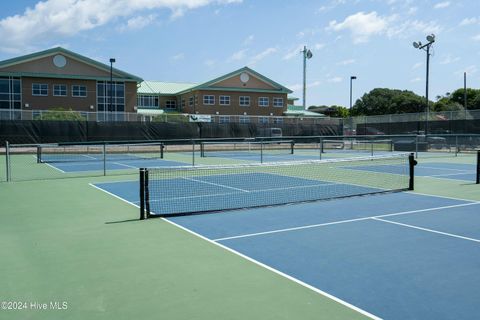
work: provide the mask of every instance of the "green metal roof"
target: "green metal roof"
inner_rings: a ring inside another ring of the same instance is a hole
[[[68,50],[61,47],[56,47],[50,49],[14,58],[2,61],[0,61],[0,68],[9,66],[30,61],[48,56],[55,54],[62,54],[71,58],[105,71],[110,72],[110,66]],[[133,81],[140,82],[144,80],[139,77],[115,68],[112,68],[112,72],[116,78],[120,78],[125,81]]]
[[[292,96],[288,96],[287,99],[290,100],[295,100],[293,101],[299,100],[299,98]]]
[[[137,91],[138,94],[151,95],[175,95],[182,91],[188,90],[188,89],[196,86],[198,84],[190,83],[177,83],[171,82],[149,81],[142,81]]]
[[[286,116],[295,116],[314,117],[325,117],[325,115],[323,114],[318,113],[309,111],[303,109],[303,106],[288,105],[287,108],[287,109],[283,114]]]

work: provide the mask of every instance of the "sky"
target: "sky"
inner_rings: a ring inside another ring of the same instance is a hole
[[[426,52],[412,47],[414,41],[426,42],[426,35],[434,34],[436,40],[432,47],[430,62],[430,88],[429,95],[431,99],[463,87],[464,72],[467,72],[467,87],[480,89],[480,0],[453,1],[433,0],[332,0],[322,1],[296,0],[43,0],[0,1],[0,60],[7,59],[59,46],[107,64],[111,56],[116,59],[115,67],[147,80],[202,83],[247,66],[294,91],[292,95],[299,98],[297,104],[302,105],[303,58],[301,52],[304,46],[312,51],[313,57],[307,61],[307,105],[336,105],[349,106],[350,76],[358,77],[353,82],[353,101],[375,88],[410,90],[420,95],[425,96],[426,64]]]

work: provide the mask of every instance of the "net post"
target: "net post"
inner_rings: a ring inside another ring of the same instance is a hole
[[[42,152],[42,148],[41,145],[37,145],[37,163],[42,163],[41,156]]]
[[[414,153],[410,153],[409,158],[408,156],[409,164],[409,185],[408,190],[414,190],[414,168],[417,163],[416,159],[415,161]]]
[[[106,176],[106,143],[104,142],[102,146],[103,163],[103,175]]]
[[[200,144],[200,157],[205,157],[205,145],[204,141],[201,141]]]
[[[374,140],[372,139],[370,144],[371,152],[371,156],[375,155],[374,154]]]
[[[418,158],[418,142],[419,138],[418,140],[418,135],[416,135],[415,140],[415,158]]]
[[[457,134],[455,137],[455,157],[457,157],[459,152],[458,136]]]
[[[324,153],[324,142],[323,138],[320,138],[320,160],[321,158],[321,154]]]
[[[145,218],[145,169],[140,167],[139,172],[140,194],[139,193],[140,198],[140,220],[144,220]]]
[[[262,138],[260,145],[261,149],[260,147],[260,162],[263,163],[263,152],[264,142]]]
[[[294,150],[295,142],[294,140],[291,140],[291,147],[290,154],[294,155],[292,154],[294,154]]]
[[[195,141],[196,140],[192,139],[192,166],[195,166]]]
[[[10,146],[8,141],[5,142],[5,146],[6,164],[6,180],[7,182],[11,181],[10,170]]]
[[[163,159],[164,157],[164,150],[165,146],[164,143],[160,143],[160,158]]]
[[[144,193],[146,216],[147,219],[151,217],[150,210],[150,203],[149,184],[149,170],[147,169],[145,169],[144,176]]]
[[[480,184],[480,150],[477,150],[477,157],[476,174],[476,184]]]

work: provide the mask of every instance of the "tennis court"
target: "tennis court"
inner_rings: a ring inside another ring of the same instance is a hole
[[[415,169],[415,174],[418,176],[458,180],[469,181],[471,182],[476,180],[476,165],[463,163],[427,162],[421,161]],[[365,166],[349,167],[348,169],[380,172],[393,173],[401,173],[403,169],[401,166],[395,165],[382,165],[378,166]]]
[[[466,319],[478,312],[476,289],[480,286],[480,274],[476,273],[480,254],[479,208],[480,202],[468,201],[404,192],[272,207],[230,211],[214,214],[171,217],[168,221],[211,242],[218,244],[318,292],[334,296],[340,302],[369,316],[389,319],[424,318],[445,319],[449,318]],[[95,186],[128,202],[138,206],[138,182],[123,182],[96,184]],[[238,188],[238,179],[231,179],[229,187]]]

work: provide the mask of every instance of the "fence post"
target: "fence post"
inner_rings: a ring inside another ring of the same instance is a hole
[[[10,172],[10,148],[9,143],[10,142],[6,141],[6,161],[6,180],[7,182],[11,181]]]
[[[192,166],[195,166],[195,141],[196,140],[192,139]]]
[[[102,150],[103,154],[103,175],[106,176],[106,144],[104,141],[103,146],[103,152]]]

